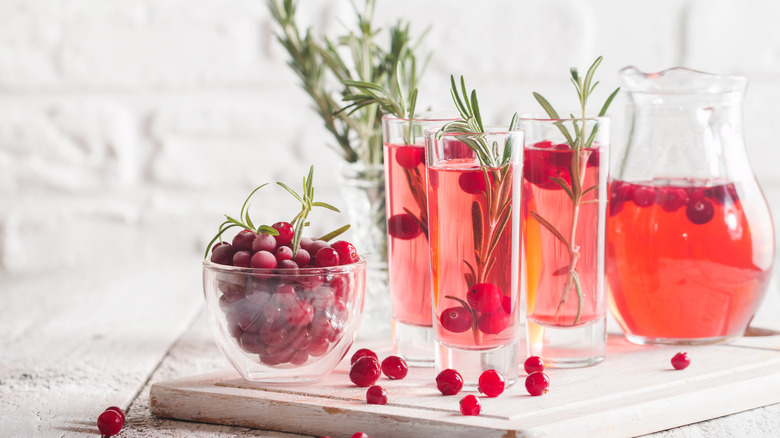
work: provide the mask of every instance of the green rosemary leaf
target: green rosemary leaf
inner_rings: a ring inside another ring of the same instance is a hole
[[[560,119],[558,114],[549,102],[542,96],[538,92],[533,92],[533,95],[537,101],[542,107],[547,114],[551,119]]]
[[[482,245],[482,240],[484,231],[482,214],[482,210],[478,201],[473,201],[471,207],[471,217],[472,221],[473,237],[475,253],[478,254],[480,249]]]
[[[478,103],[477,97],[476,90],[472,90],[471,97],[471,106],[473,110],[475,119],[479,130],[478,132],[485,132]]]
[[[599,113],[599,117],[603,117],[606,113],[609,107],[616,96],[620,90],[620,87],[619,87],[613,91],[605,102],[601,109]]]
[[[305,196],[307,195],[308,193],[310,201],[313,197],[313,177],[314,167],[315,166],[311,165],[307,176],[304,180],[304,190]]]
[[[317,240],[329,241],[345,232],[350,228],[350,227],[349,223],[320,237]]]
[[[428,232],[426,222],[416,216],[412,211],[405,207],[403,209],[405,212],[407,214],[420,226],[423,232],[427,239]]]
[[[465,301],[457,297],[448,295],[445,295],[445,298],[451,299],[456,301],[460,303],[464,308],[471,310],[471,308],[469,304]],[[464,260],[464,262],[469,263]]]
[[[510,218],[510,214],[503,214],[499,216],[501,218],[499,223],[497,227],[494,231],[493,238],[491,241],[491,245],[487,253],[492,254],[495,249],[506,226]],[[506,211],[508,213],[509,204],[507,204],[502,211]]]
[[[247,228],[249,228],[245,224],[229,216],[225,215],[227,221],[236,226],[239,226],[246,229]]]
[[[508,131],[509,135],[504,147],[503,155],[501,161],[501,165],[505,165],[511,161],[511,157],[514,146],[514,136],[511,132],[518,130],[519,122],[519,114],[515,112],[510,123]]]
[[[579,87],[579,79],[578,72],[577,68],[573,67],[571,69],[570,67],[570,72],[572,80],[575,82],[575,86]]]
[[[576,140],[572,138],[568,130],[565,126],[563,121],[562,120],[558,120],[559,121],[553,122],[553,123],[565,137],[569,145],[574,149],[576,146]]]
[[[455,82],[454,75],[451,75],[451,94],[456,105],[456,107],[459,113],[464,120],[470,118],[470,113],[459,96],[457,87]]]
[[[562,242],[571,253],[572,249],[564,236],[550,223],[534,211],[530,211],[530,214],[543,226],[554,235],[557,239]]]
[[[249,207],[248,207],[246,212],[244,220],[245,222],[249,227],[249,229],[253,230],[256,228],[255,227],[251,220],[249,213]]]
[[[601,81],[596,81],[591,87],[588,91],[588,94],[592,94],[596,87],[600,82]]]
[[[266,225],[261,225],[257,228],[257,232],[260,233],[271,234],[269,235],[278,236],[279,232],[275,229],[270,226]]]
[[[268,182],[257,187],[248,195],[243,204],[240,213],[239,217],[243,217],[244,216],[244,212],[246,208],[247,204],[252,196],[260,189],[268,185]]]
[[[473,114],[473,109],[470,105],[468,98],[469,95],[466,88],[464,75],[460,77],[461,81],[460,80],[463,98],[465,102],[465,106],[467,110],[467,114],[469,115]]]
[[[468,261],[464,259],[463,261],[469,270],[469,272],[464,274],[465,282],[466,280],[467,285],[469,288],[476,284],[476,273],[474,268]],[[452,299],[456,299],[458,298],[454,298]],[[466,305],[463,306],[466,307]]]
[[[591,89],[590,85],[595,74],[596,70],[602,61],[603,57],[599,56],[590,67],[587,72],[583,83],[582,90],[587,93]]]
[[[582,313],[583,297],[581,282],[578,274],[575,270],[571,270],[570,274],[574,283],[575,288],[577,295],[578,300],[577,309],[577,313],[573,322],[572,325],[576,325],[578,323]]]
[[[550,177],[550,181],[551,180],[560,186],[567,194],[572,201],[574,201],[574,196],[571,188],[567,182],[566,181],[566,180],[558,176],[554,177]]]
[[[282,187],[293,196],[300,202],[302,203],[304,202],[302,197],[298,194],[291,188],[285,184],[281,182],[277,182],[278,185]]]
[[[418,89],[414,88],[411,95],[410,100],[407,117],[409,119],[414,119],[418,93]]]
[[[324,202],[320,202],[319,201],[315,202],[312,202],[311,206],[322,207],[326,208],[332,211],[340,213],[340,210],[334,206],[331,205]]]
[[[211,240],[207,245],[206,250],[204,256],[204,258],[208,258],[208,256],[212,247],[218,239],[220,239],[222,235],[227,229],[232,228],[238,226],[238,225],[233,224],[229,224],[228,226],[223,228],[223,226],[228,222],[224,222],[220,227],[219,231],[215,237],[211,239]]]
[[[583,197],[590,192],[598,189],[598,185],[594,185],[583,191],[582,194]]]
[[[574,78],[570,78],[571,81],[574,85],[578,96],[578,100],[581,102],[583,98],[581,88],[580,90],[580,85]]]

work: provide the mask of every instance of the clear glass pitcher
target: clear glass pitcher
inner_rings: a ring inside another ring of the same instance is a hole
[[[745,149],[742,128],[742,103],[746,82],[744,77],[714,75],[683,68],[675,68],[656,73],[645,73],[628,66],[619,73],[627,97],[629,122],[625,147],[614,162],[610,188],[606,261],[610,308],[628,339],[636,343],[672,343],[689,344],[714,342],[742,335],[759,306],[768,287],[775,254],[774,231],[768,206],[750,166]]]

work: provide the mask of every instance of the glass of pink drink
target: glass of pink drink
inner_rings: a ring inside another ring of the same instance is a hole
[[[607,270],[610,292],[610,308],[629,341],[636,343],[697,344],[723,341],[743,334],[761,303],[768,287],[775,256],[775,238],[770,211],[748,161],[742,131],[742,102],[747,80],[742,77],[710,74],[682,68],[644,74],[632,66],[620,71],[623,88],[628,94],[630,122],[625,151],[619,159],[610,186],[610,204],[608,221]]]
[[[528,355],[541,356],[547,366],[564,368],[594,365],[604,360],[606,351],[605,258],[605,218],[607,202],[607,180],[609,157],[609,119],[604,117],[580,119],[548,119],[528,117],[520,119],[526,135],[522,189],[522,207],[524,286],[526,304]]]
[[[515,382],[518,372],[518,338],[519,270],[520,266],[519,235],[520,180],[523,134],[519,131],[497,131],[480,134],[440,134],[429,131],[426,135],[426,163],[428,178],[428,207],[432,284],[432,299],[436,346],[436,371],[453,368],[461,373],[467,385],[474,385],[482,372],[490,368],[501,372],[509,382]],[[473,148],[479,142],[489,147],[497,159],[485,160],[484,156],[478,157]]]
[[[388,220],[388,262],[390,293],[392,308],[392,330],[394,354],[403,357],[410,366],[434,366],[434,344],[432,322],[430,260],[425,162],[424,131],[428,129],[437,129],[453,119],[426,115],[413,119],[405,119],[386,114],[383,119],[384,157],[386,189],[386,205]]]

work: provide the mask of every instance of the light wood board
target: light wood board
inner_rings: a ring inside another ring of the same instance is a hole
[[[347,376],[347,360],[332,374],[318,384],[269,386],[246,382],[230,371],[155,383],[150,390],[152,412],[158,416],[193,421],[244,426],[319,436],[348,437],[357,431],[364,431],[373,438],[408,436],[444,437],[565,437],[569,436],[616,437],[641,435],[780,402],[780,336],[773,331],[755,332],[763,335],[718,345],[685,347],[692,361],[690,368],[680,371],[671,369],[670,358],[681,348],[665,346],[638,346],[630,344],[619,335],[610,335],[607,360],[595,367],[566,370],[547,370],[552,382],[549,394],[539,397],[527,396],[522,379],[498,398],[482,398],[482,416],[469,418],[459,414],[458,403],[465,391],[457,396],[441,396],[435,386],[433,369],[413,368],[405,380],[393,381],[383,377],[379,382],[389,393],[389,405],[379,406],[365,404],[365,389],[352,385]]]

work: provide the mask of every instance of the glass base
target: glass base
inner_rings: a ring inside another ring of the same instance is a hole
[[[416,367],[434,367],[434,345],[433,328],[430,326],[423,326],[407,324],[401,322],[394,318],[392,318],[392,327],[393,349],[394,354],[403,358],[409,366]]]
[[[486,370],[495,369],[503,375],[507,386],[516,383],[518,376],[519,351],[517,341],[511,344],[486,350],[468,350],[449,347],[440,343],[436,344],[436,356],[435,361],[437,374],[446,369],[455,369],[460,373],[464,381],[464,388],[472,390],[477,389],[479,376]]]
[[[606,351],[606,318],[602,318],[590,324],[573,327],[562,327],[543,325],[538,324],[530,320],[527,321],[528,349],[528,356],[541,356],[546,367],[555,368],[572,368],[592,366],[601,362],[605,359]]]
[[[664,344],[667,345],[703,345],[726,342],[738,337],[740,336],[728,336],[704,338],[660,338],[631,335],[626,334],[625,336],[628,341],[635,344],[642,345]]]

